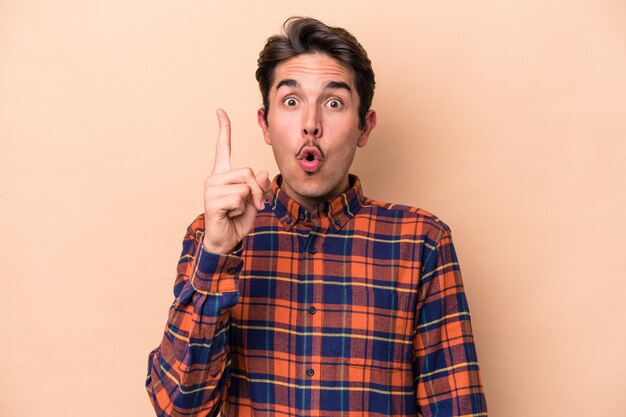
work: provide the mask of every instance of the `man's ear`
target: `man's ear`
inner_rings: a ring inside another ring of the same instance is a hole
[[[264,141],[269,145],[271,145],[271,139],[269,135],[268,128],[267,124],[265,120],[265,110],[264,108],[260,108],[257,112],[257,121],[260,128],[262,129],[264,137]]]
[[[369,110],[365,116],[363,129],[357,143],[357,147],[363,147],[367,144],[371,131],[375,128],[377,123],[377,118],[375,110]]]

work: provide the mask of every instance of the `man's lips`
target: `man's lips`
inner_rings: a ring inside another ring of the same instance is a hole
[[[300,150],[296,156],[299,164],[304,171],[308,173],[314,173],[319,171],[323,162],[325,159],[322,154],[321,150],[316,147],[310,146],[305,146]]]

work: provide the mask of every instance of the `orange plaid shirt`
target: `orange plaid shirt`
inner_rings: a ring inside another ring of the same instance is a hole
[[[351,175],[351,189],[309,213],[279,188],[279,176],[240,249],[229,255],[209,254],[201,246],[205,222],[201,214],[191,225],[185,237],[174,290],[175,295],[161,345],[150,354],[146,385],[158,416],[202,416],[223,414],[229,416],[418,416],[487,416],[473,340],[469,312],[449,228],[434,216],[422,210],[365,199],[359,180]]]

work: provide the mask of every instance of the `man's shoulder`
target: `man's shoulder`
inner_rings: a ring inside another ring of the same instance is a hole
[[[385,221],[399,223],[403,225],[413,225],[422,229],[422,233],[429,229],[433,233],[440,235],[450,231],[449,226],[436,215],[422,208],[370,199],[366,199],[362,207],[363,211],[362,214],[370,215]]]
[[[199,239],[204,232],[205,228],[205,222],[204,213],[200,213],[202,214],[197,215],[193,222],[188,226],[186,234],[184,239]]]

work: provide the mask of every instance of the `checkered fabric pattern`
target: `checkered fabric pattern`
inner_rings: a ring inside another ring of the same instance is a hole
[[[185,237],[174,290],[175,295],[161,345],[150,354],[146,385],[158,416],[252,416],[487,416],[471,329],[469,312],[449,228],[434,216],[420,209],[383,203],[364,198],[358,178],[350,176],[351,189],[310,213],[280,190],[278,176],[253,228],[237,251],[229,255],[215,255],[202,249],[204,221],[202,214],[191,224]]]

